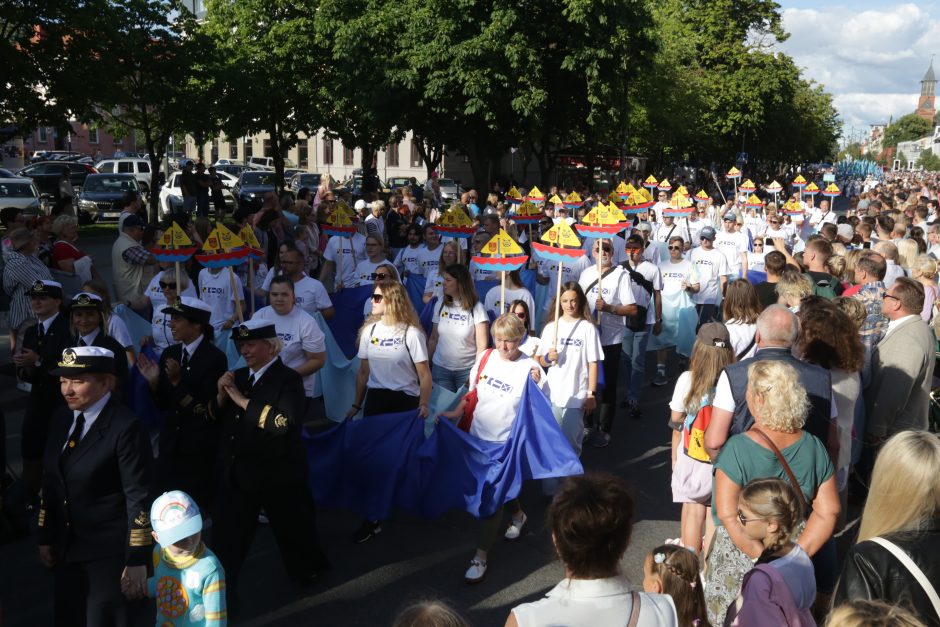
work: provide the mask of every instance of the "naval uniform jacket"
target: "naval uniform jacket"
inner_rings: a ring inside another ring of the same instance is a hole
[[[183,344],[173,344],[162,352],[159,362],[159,381],[154,397],[156,406],[167,411],[159,440],[159,449],[161,458],[197,457],[209,460],[210,464],[214,461],[218,446],[219,425],[208,416],[208,405],[217,393],[217,382],[227,370],[227,360],[224,353],[213,344],[207,337],[203,336],[202,341],[191,356],[187,365],[181,372],[181,382],[177,385],[171,384],[165,372],[165,367],[168,359],[173,359],[182,365],[182,354]]]
[[[245,411],[229,400],[220,408],[215,397],[210,404],[209,411],[212,418],[219,421],[221,428],[219,469],[224,486],[241,490],[262,491],[267,487],[307,481],[306,459],[301,439],[300,424],[306,403],[303,381],[299,374],[276,357],[270,366],[252,386],[248,385],[250,370],[246,366],[234,372],[235,385],[249,400]]]
[[[50,412],[57,406],[65,403],[60,390],[59,377],[48,374],[49,370],[57,368],[64,350],[74,345],[70,330],[68,316],[60,312],[50,324],[42,339],[39,339],[38,329],[40,322],[26,330],[23,341],[23,347],[38,353],[39,361],[35,366],[18,368],[18,377],[32,384],[30,396],[30,407],[38,411],[42,409]]]
[[[145,565],[151,557],[152,543],[149,514],[152,450],[148,439],[135,414],[112,395],[95,421],[65,461],[60,463],[61,452],[72,428],[73,412],[66,407],[59,408],[52,418],[43,464],[42,502],[38,519],[39,545],[52,545],[56,558],[68,562],[85,562],[123,555],[127,566]]]

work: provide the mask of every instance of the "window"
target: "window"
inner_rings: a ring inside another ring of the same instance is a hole
[[[99,173],[114,173],[114,161],[104,162],[99,164],[95,166]]]
[[[332,165],[334,160],[333,153],[333,143],[332,139],[328,138],[323,138],[323,165]]]
[[[97,128],[88,129],[88,136],[90,144],[100,144],[99,131]]]
[[[138,163],[138,171],[141,173],[148,173],[152,170],[150,170],[150,165],[148,162],[142,161]]]
[[[416,168],[421,167],[422,163],[421,157],[417,147],[417,140],[412,139],[411,144],[411,151],[410,164],[412,168]]]
[[[134,173],[134,162],[128,161],[118,161],[118,173]]]
[[[47,143],[48,139],[48,129],[45,127],[38,127],[38,143]]]
[[[123,145],[124,140],[123,137],[114,137],[112,142],[116,145]]]
[[[248,138],[244,140],[245,161],[247,163],[253,155],[253,138]]]
[[[270,138],[263,140],[263,155],[266,157],[273,157],[271,141]]]
[[[399,167],[399,146],[397,143],[388,145],[386,149],[386,165],[392,167]]]
[[[229,142],[229,160],[238,160],[238,150],[237,141]]]
[[[343,164],[347,166],[354,164],[354,149],[343,147]]]
[[[300,139],[298,142],[298,164],[301,169],[307,169],[309,162],[309,144],[307,139]]]

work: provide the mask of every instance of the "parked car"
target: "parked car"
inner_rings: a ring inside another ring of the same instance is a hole
[[[265,193],[275,191],[274,173],[269,171],[247,170],[240,174],[234,192],[238,201],[239,208],[244,208],[252,212],[257,211],[263,203]]]
[[[238,174],[232,174],[228,172],[217,168],[217,174],[224,188],[228,190],[233,190],[238,181]]]
[[[92,165],[71,161],[44,161],[29,165],[17,171],[15,175],[32,179],[35,183],[41,194],[47,195],[56,200],[59,198],[59,185],[63,172],[68,171],[73,188],[77,191],[83,186],[86,178],[90,175],[98,172]]]
[[[0,168],[0,178],[18,178],[15,174],[15,173],[10,170],[8,170],[4,168]]]
[[[395,190],[399,188],[411,185],[411,177],[391,177],[388,182],[390,190]]]
[[[241,161],[228,159],[219,159],[212,165],[217,168],[225,164],[226,166],[231,165],[242,166],[244,165]]]
[[[333,189],[337,196],[342,193],[349,191],[354,199],[361,198],[363,194],[362,189],[363,177],[361,169],[355,169],[352,176],[345,180]],[[387,200],[391,190],[387,184],[380,179],[377,180],[378,191],[378,195],[380,199]]]
[[[228,174],[236,178],[244,171],[249,170],[248,166],[241,164],[220,164],[214,166],[217,172]]]
[[[133,174],[137,180],[143,193],[149,193],[152,183],[152,174],[149,159],[145,159],[134,157],[133,158],[107,159],[100,162],[96,166],[99,173],[122,173]]]
[[[310,192],[315,192],[317,187],[321,184],[322,175],[318,173],[311,173],[301,172],[293,175],[288,181],[287,186],[290,191],[296,195],[300,188],[306,187],[312,191]]]
[[[44,151],[34,151],[29,158],[29,163],[34,163],[42,161],[49,161],[62,160],[63,158],[71,156],[77,158],[86,156],[79,152],[54,150],[46,150]]]
[[[453,179],[445,178],[439,178],[438,182],[443,200],[451,202],[455,202],[459,200],[461,195],[464,191],[460,185]]]
[[[182,172],[173,172],[167,183],[160,190],[159,197],[160,217],[167,217],[173,213],[182,209],[183,201],[181,189]],[[235,197],[227,187],[223,192],[228,213],[234,212],[236,204]]]
[[[107,173],[92,174],[87,178],[78,199],[78,215],[80,222],[87,224],[91,222],[117,220],[122,209],[119,203],[127,191],[142,192],[135,174],[126,173],[113,174]]]
[[[16,177],[0,178],[0,207],[6,208],[11,207],[21,209],[29,217],[48,214],[47,208],[35,183],[29,178]]]

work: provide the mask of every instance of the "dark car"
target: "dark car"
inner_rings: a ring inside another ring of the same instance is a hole
[[[122,201],[126,192],[131,191],[140,193],[140,186],[134,174],[93,174],[87,178],[78,199],[78,216],[80,221],[84,223],[103,221],[117,220],[123,207]]]
[[[291,177],[288,183],[289,190],[296,195],[299,190],[304,187],[308,188],[311,192],[315,192],[317,187],[321,184],[322,175],[318,173],[298,173]]]
[[[354,169],[352,176],[343,181],[340,185],[333,188],[333,190],[337,196],[345,192],[350,192],[353,199],[360,199],[363,195],[363,175],[361,169]],[[377,187],[377,194],[380,199],[387,201],[391,191],[388,185],[376,176],[374,182]]]
[[[275,172],[256,170],[246,170],[241,173],[233,190],[238,202],[238,206],[252,212],[256,211],[262,206],[265,193],[275,192]]]
[[[40,192],[55,199],[59,199],[59,184],[63,172],[68,171],[73,188],[81,188],[89,175],[97,173],[96,169],[91,165],[75,161],[57,160],[59,161],[44,161],[29,165],[17,171],[17,176],[32,178]]]
[[[411,185],[411,177],[393,177],[389,179],[388,184],[391,190],[395,190],[399,188]]]

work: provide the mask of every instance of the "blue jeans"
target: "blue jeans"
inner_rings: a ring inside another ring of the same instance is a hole
[[[646,352],[652,325],[647,324],[643,331],[633,331],[629,329],[625,329],[622,345],[622,351],[626,358],[625,363],[626,378],[628,385],[627,399],[639,402],[645,376]],[[616,385],[618,382],[605,382],[605,385]]]
[[[432,362],[431,368],[432,380],[433,384],[439,386],[452,392],[456,392],[462,386],[467,384],[471,368],[455,370],[451,370],[438,365]]]

